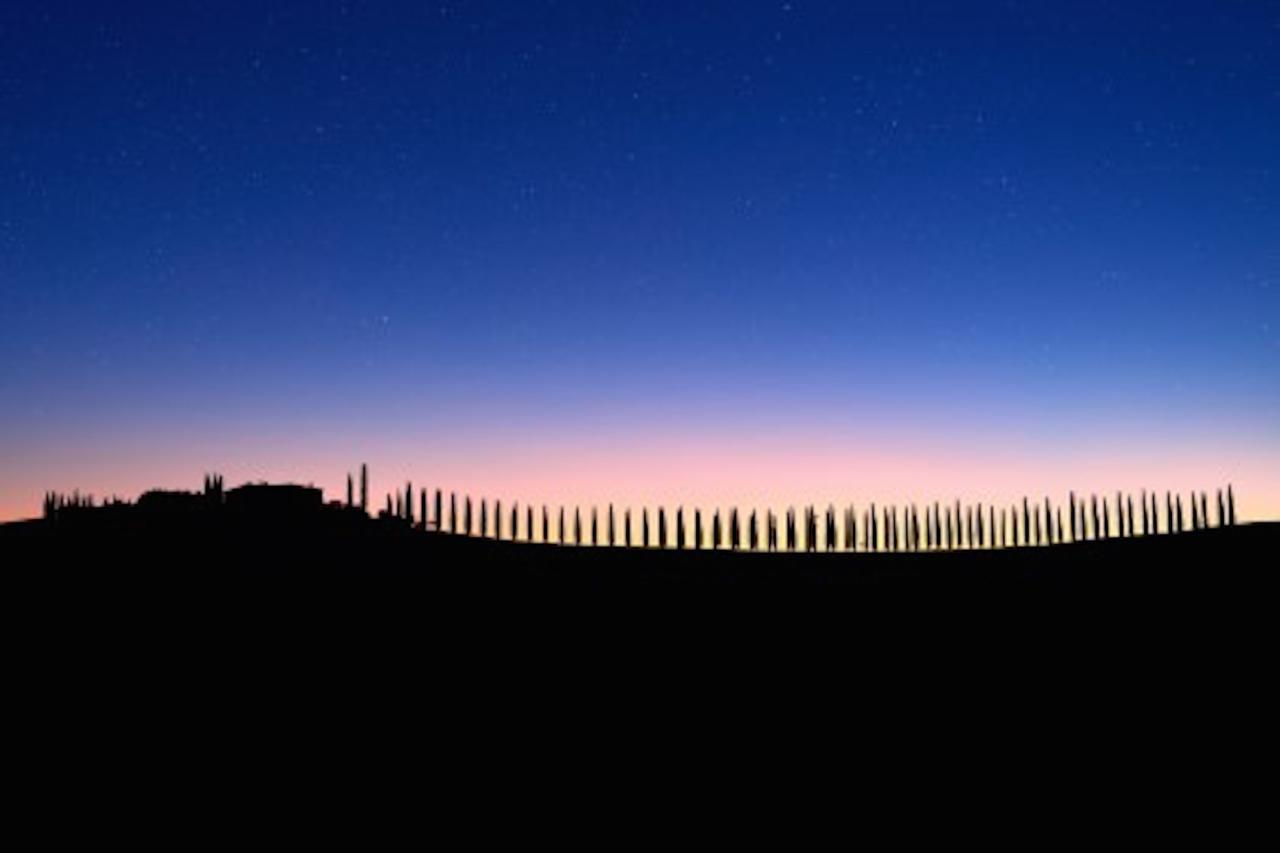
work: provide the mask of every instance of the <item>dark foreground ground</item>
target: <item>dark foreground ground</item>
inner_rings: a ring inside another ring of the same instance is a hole
[[[1220,765],[1203,778],[1222,778],[1224,756],[1254,757],[1272,720],[1278,523],[1047,548],[944,554],[735,554],[530,546],[442,536],[343,515],[264,526],[222,518],[151,519],[122,515],[111,523],[5,525],[0,530],[11,704],[28,715],[14,730],[39,747],[47,772],[88,768],[103,790],[115,789],[118,769],[136,766],[142,744],[158,781],[221,767],[241,784],[271,787],[273,777],[244,772],[276,759],[280,772],[332,781],[338,765],[390,763],[412,779],[435,779],[455,793],[518,777],[527,790],[542,790],[569,767],[585,785],[647,766],[662,782],[649,793],[699,785],[680,768],[698,756],[752,788],[815,778],[810,763],[843,776],[864,772],[878,755],[877,787],[907,791],[949,766],[958,791],[996,771],[1015,789],[1024,781],[1076,765],[1098,785],[1110,763],[1126,755],[1179,788],[1189,767]],[[794,769],[759,777],[769,763]]]

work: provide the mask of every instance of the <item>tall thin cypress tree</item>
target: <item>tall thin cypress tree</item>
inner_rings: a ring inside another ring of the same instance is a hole
[[[360,503],[360,507],[361,511],[367,514],[368,508],[368,480],[367,463],[362,463],[361,468]]]
[[[1235,526],[1236,522],[1236,514],[1234,497],[1232,485],[1229,483],[1227,492],[1228,526]]]

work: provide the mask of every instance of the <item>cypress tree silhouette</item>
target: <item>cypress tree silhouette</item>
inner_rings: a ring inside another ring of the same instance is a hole
[[[1092,534],[1091,539],[1095,541],[1100,538],[1100,521],[1098,511],[1097,498],[1095,494],[1091,494],[1090,502],[1091,514],[1091,528]]]
[[[1170,492],[1166,490],[1166,532],[1171,534],[1177,532],[1176,528],[1172,498]]]
[[[444,527],[443,523],[442,506],[442,490],[438,487],[435,492],[434,508],[435,528],[438,531],[443,531]]]
[[[865,526],[868,538],[868,550],[874,552],[878,550],[878,521],[874,502],[869,505],[867,522]]]
[[[500,499],[495,500],[494,511],[494,540],[502,540],[502,507]]]
[[[1023,545],[1032,544],[1030,540],[1031,532],[1031,522],[1029,508],[1029,504],[1027,499],[1024,495],[1023,502]]]
[[[582,528],[581,523],[580,508],[576,506],[574,508],[574,538],[573,545],[579,545],[582,543]]]
[[[695,508],[694,515],[694,549],[699,551],[702,547],[703,541],[703,528],[700,508]]]
[[[393,513],[392,506],[392,499],[389,494],[387,497],[386,517],[391,518],[397,517],[399,515],[397,506],[397,511]],[[396,499],[398,502],[398,494]]]
[[[791,552],[795,552],[796,528],[796,521],[793,507],[788,507],[786,514],[785,521],[786,549]]]
[[[464,500],[464,535],[468,536],[472,536],[472,504],[471,499],[468,494]]]
[[[1235,526],[1236,522],[1236,514],[1233,488],[1229,483],[1227,494],[1228,522],[1228,526]]]
[[[945,517],[945,548],[948,550],[954,550],[954,529],[951,506],[944,507]]]
[[[1055,508],[1056,516],[1056,525],[1057,535],[1056,540],[1060,545],[1064,540],[1064,530],[1062,521],[1062,517],[1061,506]]]
[[[450,533],[456,535],[458,531],[458,516],[456,496],[456,492],[451,492],[450,497]]]
[[[394,516],[400,519],[403,515],[403,511],[401,499],[401,496],[397,490],[395,497],[395,507]]]
[[[711,546],[713,550],[721,547],[721,537],[722,531],[719,508],[713,512],[712,537]]]
[[[668,540],[667,533],[666,515],[664,506],[659,506],[658,511],[658,548],[666,548]]]
[[[943,546],[942,532],[943,528],[939,512],[940,508],[938,502],[935,501],[932,512],[933,536],[932,534],[932,546],[934,550],[941,550]]]
[[[1202,526],[1207,529],[1210,525],[1208,513],[1207,496],[1205,492],[1201,491],[1200,495],[1201,509],[1200,513]]]
[[[731,550],[735,551],[739,550],[740,544],[740,530],[738,510],[736,506],[730,509],[730,518],[729,522],[730,534],[730,544]]]
[[[986,540],[990,547],[994,548],[995,544],[995,532],[996,528],[995,509],[994,505],[988,506],[988,523]]]
[[[420,495],[420,512],[421,530],[428,530],[428,490],[422,487]]]
[[[676,548],[679,550],[684,550],[686,545],[683,513],[683,509],[682,505],[678,505],[676,516]]]
[[[631,509],[629,507],[624,510],[624,541],[625,547],[630,548],[632,543]]]
[[[650,544],[650,528],[648,508],[644,507],[642,510],[642,536],[641,547],[648,548]]]
[[[558,544],[563,545],[567,543],[567,530],[565,518],[565,508],[561,504],[559,511],[557,533]]]
[[[1151,534],[1149,509],[1147,500],[1146,489],[1140,490],[1140,504],[1142,511],[1142,535],[1147,536]],[[1130,511],[1132,516],[1132,508]]]
[[[1192,531],[1200,529],[1198,504],[1194,492],[1190,496],[1190,505],[1191,527]]]
[[[752,552],[758,550],[757,511],[753,508],[750,515],[749,524],[749,547]]]
[[[526,506],[526,541],[531,543],[535,541],[534,524],[534,513],[532,505]]]
[[[360,507],[361,511],[367,514],[368,508],[368,487],[367,464],[362,463],[361,468],[360,503]]]
[[[510,538],[514,543],[518,538],[518,522],[519,518],[518,509],[518,503],[514,503],[511,511],[510,530]]]
[[[541,508],[542,533],[541,540],[543,544],[547,544],[551,542],[550,532],[549,513],[547,506],[544,503]]]
[[[1149,495],[1150,507],[1150,514],[1151,526],[1153,534],[1159,534],[1159,516],[1158,495],[1153,489]]]
[[[856,552],[858,543],[858,532],[856,507],[850,506],[850,531],[849,536],[850,550]]]
[[[352,475],[348,472],[346,480],[346,506],[351,509],[354,505],[354,484]]]
[[[1222,527],[1225,526],[1225,507],[1222,490],[1219,487],[1216,491],[1217,514],[1218,520],[1218,527]]]
[[[886,538],[886,550],[892,552],[897,550],[896,521],[896,511],[894,507],[890,506],[882,510],[884,517],[884,531]]]
[[[404,508],[404,519],[412,525],[413,521],[413,492],[411,483],[406,483],[405,495],[403,504]]]
[[[816,552],[817,548],[817,521],[816,510],[810,505],[806,511],[806,550],[809,552]]]
[[[1069,508],[1068,513],[1070,521],[1070,534],[1072,542],[1079,541],[1078,529],[1076,523],[1076,504],[1074,490],[1069,493]]]
[[[480,502],[479,529],[478,534],[479,538],[487,538],[487,504],[486,499],[482,498]]]
[[[1183,508],[1180,494],[1175,496],[1176,519],[1177,525],[1177,532],[1180,533],[1184,532],[1184,519]]]
[[[615,536],[615,520],[614,507],[611,502],[608,506],[608,546],[613,547],[616,541]]]
[[[1055,539],[1052,522],[1052,512],[1050,500],[1046,495],[1044,502],[1045,523],[1046,531],[1046,544],[1051,545],[1055,543]]]
[[[592,505],[591,514],[591,542],[592,546],[598,546],[599,542],[598,537],[598,531],[597,508]]]
[[[769,552],[776,552],[778,547],[777,524],[777,519],[772,510],[767,511],[768,547]]]

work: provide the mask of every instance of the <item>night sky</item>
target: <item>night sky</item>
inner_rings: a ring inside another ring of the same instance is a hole
[[[338,497],[347,471],[369,462],[375,497],[404,482],[523,502],[773,506],[944,498],[984,500],[1118,488],[1209,489],[1234,481],[1244,517],[1280,517],[1280,7],[1275,3],[541,2],[475,3],[11,2],[0,8],[0,519],[36,515],[45,488],[132,495],[150,486],[197,488],[202,474],[314,482]]]

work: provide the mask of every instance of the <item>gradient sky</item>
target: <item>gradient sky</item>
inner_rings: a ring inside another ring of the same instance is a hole
[[[764,504],[971,499],[1124,488],[1208,489],[1234,481],[1244,516],[1280,518],[1280,5],[1265,3],[556,2],[462,3],[168,2],[7,3],[0,7],[0,519],[35,515],[46,487],[132,495],[149,486],[198,487],[202,473],[317,483],[337,495],[347,471],[369,462],[375,496],[405,480],[523,502]]]

